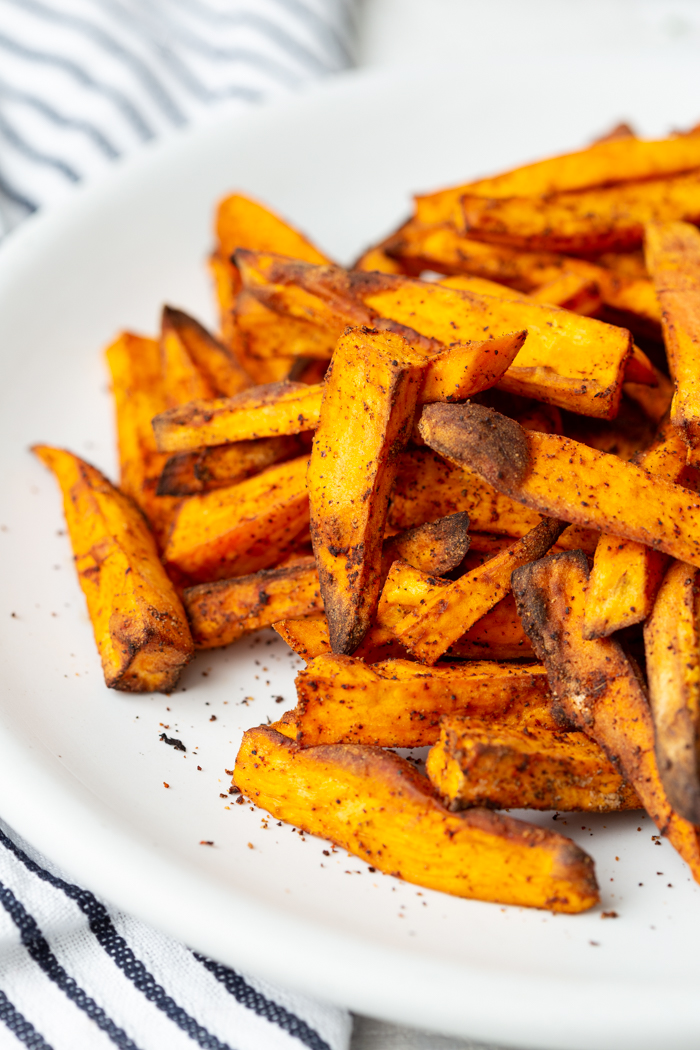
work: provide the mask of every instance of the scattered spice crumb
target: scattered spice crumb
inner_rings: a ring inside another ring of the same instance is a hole
[[[163,782],[163,786],[166,788],[170,788],[170,786],[167,782]]]
[[[198,765],[197,767],[196,767],[198,771],[202,771],[202,767]]]
[[[200,845],[203,845],[213,847],[214,845],[214,841],[210,840],[200,840]]]
[[[182,752],[186,752],[186,748],[184,744],[179,739],[175,738],[169,737],[164,733],[161,733],[159,739],[167,744]]]
[[[247,843],[248,848],[252,850],[255,849],[254,845],[250,842]]]
[[[240,805],[245,804],[245,798],[241,794],[236,800],[236,804]]]
[[[209,721],[212,722],[217,720],[217,716],[213,714],[210,717]]]
[[[225,799],[228,797],[226,793],[219,793],[219,797]]]
[[[592,946],[600,946],[600,942],[599,942],[591,940],[590,939],[589,944]]]
[[[231,776],[233,776],[233,772],[235,771],[226,769],[224,771],[226,775]]]
[[[238,794],[240,793],[240,789],[235,785],[231,785],[228,789],[228,793],[229,795]]]
[[[609,911],[605,911],[601,913],[601,918],[605,919],[612,918],[614,919],[619,917],[617,912],[613,910]]]

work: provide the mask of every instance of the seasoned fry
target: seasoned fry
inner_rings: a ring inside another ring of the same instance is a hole
[[[480,238],[527,250],[546,250],[565,253],[594,254],[613,250],[620,251],[636,247],[642,243],[645,223],[700,220],[700,173],[694,171],[689,174],[580,192],[562,193],[543,199],[523,198],[499,199],[467,194],[462,199],[466,230]]]
[[[171,691],[193,652],[193,644],[184,611],[173,586],[162,568],[154,540],[137,506],[111,484],[98,470],[69,452],[40,444],[32,449],[54,474],[62,490],[65,516],[80,584],[85,595],[107,687],[133,692]]]
[[[434,663],[446,650],[509,592],[511,573],[521,564],[539,559],[551,548],[565,528],[565,524],[555,519],[544,519],[529,533],[479,567],[439,590],[433,597],[424,599],[419,606],[410,610],[394,629],[395,636],[416,658],[429,665]]]
[[[176,516],[164,555],[165,566],[192,584],[245,575],[276,564],[308,528],[309,512],[306,484],[307,457],[303,456],[268,469],[233,486],[184,499]]]
[[[237,287],[240,281],[237,269],[228,259],[215,251],[209,256],[208,265],[213,282],[215,295],[219,313],[219,329],[222,342],[234,353],[234,348],[237,343],[237,337],[235,320],[233,312],[236,301]],[[239,364],[243,365],[238,354],[234,354]],[[244,368],[247,374],[251,374]]]
[[[497,412],[472,403],[465,405],[435,405],[424,408],[418,428],[426,443],[454,462],[461,462],[480,473],[490,484],[535,510],[647,545],[681,560],[700,566],[700,501],[694,492],[651,475],[642,468],[558,435],[527,431]]]
[[[251,379],[228,347],[217,340],[193,318],[181,311],[165,305],[162,316],[161,349],[166,397],[169,407],[199,398],[219,396],[233,396],[251,385]],[[177,369],[176,376],[171,376],[171,369]]]
[[[497,718],[516,725],[526,713],[544,724],[553,725],[549,711],[550,699],[544,668],[538,664],[517,665],[487,661],[473,661],[462,664],[442,664],[432,667],[399,659],[386,660],[369,666],[362,659],[325,654],[315,658],[297,676],[296,740],[304,747],[324,743],[359,743],[404,747],[418,747],[434,743],[438,738],[440,717],[458,712],[485,718]]]
[[[422,223],[437,223],[451,220],[457,203],[466,192],[488,198],[539,197],[567,191],[576,191],[662,176],[668,176],[700,167],[700,151],[697,140],[678,137],[652,141],[631,138],[592,145],[587,149],[539,161],[493,177],[417,197],[415,201],[416,220]]]
[[[653,278],[662,313],[663,333],[675,390],[671,411],[671,421],[682,431],[688,446],[688,462],[700,467],[700,376],[698,365],[700,358],[700,233],[695,227],[683,222],[670,222],[664,225],[653,223],[646,228],[646,261]]]
[[[311,514],[310,529],[333,652],[348,653],[356,649],[369,628],[381,586],[381,544],[388,507],[389,494],[396,471],[396,457],[410,436],[418,393],[423,380],[424,360],[398,335],[354,328],[339,340],[325,383],[320,418],[309,465],[308,484]]]
[[[120,489],[136,502],[146,516],[160,548],[164,546],[177,504],[176,499],[156,497],[156,488],[167,457],[158,452],[151,424],[152,418],[166,408],[163,384],[160,349],[158,341],[123,332],[104,352],[111,375],[113,396],[115,404],[120,473]]]
[[[318,574],[313,557],[307,557],[287,566],[267,570],[241,577],[200,584],[186,589],[183,595],[183,602],[191,627],[196,648],[203,649],[224,646],[251,632],[270,626],[280,619],[302,617],[323,609],[318,580]]]
[[[443,517],[436,521],[417,526],[384,541],[382,549],[382,576],[385,580],[394,560],[400,559],[417,569],[437,575],[443,574],[456,568],[462,561],[469,550],[470,540],[468,532],[469,524],[469,515],[462,511]]]
[[[158,482],[157,496],[184,496],[197,494],[227,486],[255,474],[277,462],[300,454],[303,449],[298,439],[292,436],[263,438],[206,448],[197,451],[176,453],[167,460]]]
[[[548,678],[555,700],[555,715],[558,709],[603,748],[628,783],[633,786],[649,815],[690,866],[693,876],[700,880],[700,846],[697,829],[673,810],[661,782],[654,750],[654,726],[640,677],[617,642],[609,638],[585,640],[583,636],[585,598],[588,570],[585,556],[580,552],[564,552],[521,567],[513,575],[513,589],[521,618],[535,650],[545,664]]]
[[[568,732],[548,726],[510,724],[504,721],[487,721],[454,714],[442,720],[439,740],[430,751],[426,765],[427,775],[450,810],[456,811],[475,806],[499,809],[520,808],[567,811],[573,810],[603,812],[642,808],[634,789],[628,786],[599,746],[580,732]]]
[[[331,261],[310,240],[267,207],[242,194],[230,194],[219,202],[215,220],[215,230],[221,255],[228,259],[237,249],[242,247],[284,254],[313,263],[322,265]]]
[[[484,810],[472,810],[462,814],[450,814],[435,798],[429,781],[404,759],[380,749],[330,745],[304,750],[268,726],[246,732],[234,768],[234,784],[260,807],[310,833],[328,838],[382,870],[420,885],[461,896],[568,912],[580,912],[594,905],[599,898],[591,859],[569,840],[553,832]]]
[[[192,402],[156,415],[152,422],[158,448],[164,452],[178,452],[231,443],[300,433],[305,430],[317,428],[324,386],[283,381],[249,389],[231,398]]]
[[[274,629],[296,654],[308,662],[317,656],[331,652],[328,629],[328,623],[326,617],[322,615],[279,620],[271,625]]]
[[[700,824],[699,727],[700,717],[700,600],[698,587],[697,570],[680,562],[673,562],[667,572],[650,616],[644,627],[644,636],[649,693],[655,731],[656,755],[660,776],[670,804],[681,816],[695,824]]]
[[[482,339],[486,330],[493,337],[527,328],[528,334],[524,346],[500,382],[501,388],[589,415],[610,419],[616,414],[626,362],[632,346],[630,332],[596,320],[528,301],[513,301],[481,295],[396,275],[344,271],[338,267],[315,267],[268,254],[241,251],[236,256],[245,286],[267,304],[282,313],[314,318],[320,326],[337,331],[341,324],[376,324],[381,327],[399,327],[414,348],[433,352],[459,342]]]

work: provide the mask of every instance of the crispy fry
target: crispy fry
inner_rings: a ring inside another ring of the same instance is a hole
[[[626,361],[632,346],[630,332],[593,319],[527,301],[512,301],[444,287],[439,284],[394,275],[344,271],[338,267],[315,267],[263,253],[238,252],[236,256],[246,287],[279,312],[314,318],[320,326],[336,331],[342,323],[399,327],[414,348],[434,353],[441,347],[483,338],[485,330],[493,337],[527,328],[528,336],[522,349],[500,382],[502,388],[592,416],[612,418],[617,412]]]
[[[360,256],[353,265],[351,269],[373,272],[378,272],[396,274],[404,272],[400,263],[396,260],[388,255],[381,246],[376,246],[369,249]]]
[[[495,487],[534,510],[633,540],[700,567],[700,499],[687,489],[649,474],[646,470],[558,435],[527,431],[497,412],[472,403],[464,406],[436,405],[423,408],[419,429],[426,443],[454,462],[467,465]]]
[[[161,349],[166,397],[169,407],[199,398],[219,396],[233,396],[251,385],[251,379],[228,347],[214,338],[208,331],[193,318],[180,310],[165,305],[162,316]],[[177,369],[175,376],[171,376],[171,369]]]
[[[188,451],[208,446],[294,434],[318,427],[323,386],[283,381],[249,389],[234,397],[203,401],[194,401],[155,416],[152,422],[157,447],[164,452]]]
[[[228,486],[255,474],[281,460],[290,458],[303,452],[299,439],[292,436],[263,438],[206,448],[197,451],[176,453],[167,460],[158,482],[157,496],[184,496],[197,494]]]
[[[688,462],[700,467],[700,378],[698,367],[700,348],[700,232],[688,223],[670,222],[665,225],[651,223],[646,230],[646,257],[661,308],[664,338],[675,389],[671,412],[672,423],[681,429],[688,445]]]
[[[628,139],[595,144],[587,149],[539,161],[493,177],[417,197],[415,201],[416,220],[422,223],[451,222],[457,203],[466,192],[488,198],[537,197],[565,191],[574,191],[656,177],[672,175],[700,167],[700,151],[697,140],[686,138],[671,138],[655,141]]]
[[[550,726],[554,724],[549,713],[550,697],[542,665],[516,665],[486,661],[475,661],[462,664],[442,664],[432,667],[399,659],[386,660],[369,666],[360,659],[326,654],[313,659],[296,677],[298,704],[296,711],[297,741],[303,747],[324,743],[360,743],[384,746],[417,747],[434,743],[438,738],[440,717],[460,712],[517,724],[526,714]]]
[[[326,617],[322,615],[301,618],[287,619],[277,621],[271,625],[274,629],[293,651],[308,662],[316,657],[331,651],[328,630],[328,623]]]
[[[267,207],[242,194],[231,194],[221,200],[218,206],[215,221],[215,228],[220,254],[227,259],[240,247],[276,252],[321,265],[331,261],[310,240]]]
[[[237,337],[235,320],[233,312],[235,306],[237,290],[240,280],[237,269],[228,259],[222,256],[219,252],[215,251],[208,257],[208,266],[213,281],[215,295],[219,313],[219,329],[222,342],[233,353],[237,343]],[[243,367],[240,357],[235,353],[236,360]]]
[[[325,381],[320,419],[309,464],[308,482],[311,513],[310,529],[333,652],[348,653],[356,649],[369,628],[381,586],[381,544],[387,513],[389,496],[396,470],[396,456],[411,435],[417,396],[423,381],[424,361],[399,335],[354,328],[340,339]]]
[[[565,527],[564,523],[554,519],[544,519],[533,530],[482,565],[441,589],[431,598],[424,599],[419,606],[410,610],[394,629],[395,636],[416,658],[427,664],[433,664],[446,650],[509,592],[511,574],[519,565],[541,558],[553,545]]]
[[[184,611],[172,584],[162,568],[154,540],[137,505],[113,486],[99,471],[70,452],[46,446],[34,446],[33,451],[54,474],[62,490],[65,516],[80,584],[85,595],[107,687],[136,692],[172,690],[193,652],[193,644]]]
[[[588,571],[585,556],[580,552],[565,552],[523,566],[513,574],[513,589],[521,618],[535,650],[544,661],[557,708],[603,748],[628,783],[634,787],[647,812],[689,865],[695,878],[700,880],[700,846],[697,829],[673,810],[662,785],[654,752],[654,729],[651,714],[639,676],[616,641],[606,638],[589,641],[583,638],[584,610]]]
[[[428,754],[425,771],[445,804],[452,812],[479,805],[497,809],[522,808],[567,811],[575,810],[603,812],[642,808],[633,787],[628,786],[598,745],[580,732],[569,732],[549,726],[511,724],[500,720],[486,721],[461,715],[452,715],[442,719],[439,739]]]
[[[260,474],[228,487],[185,499],[180,505],[164,554],[165,564],[170,570],[182,575],[189,583],[207,582],[251,573],[276,564],[308,528],[309,514],[306,480],[307,457],[302,457],[268,468]]]
[[[466,194],[462,199],[466,230],[484,239],[527,250],[545,250],[584,254],[593,254],[613,250],[624,250],[641,245],[646,223],[700,220],[700,173],[694,171],[689,174],[580,192],[562,193],[543,199],[524,198],[498,199]]]
[[[331,358],[336,340],[336,334],[300,317],[284,316],[270,309],[244,289],[237,297],[235,308],[235,317],[243,356],[246,361],[253,361],[258,366],[276,367],[281,361],[287,369],[301,356],[327,360]]]
[[[585,911],[599,900],[591,859],[569,840],[550,831],[484,810],[472,810],[462,814],[450,814],[435,798],[429,781],[404,759],[380,749],[351,746],[324,746],[305,750],[267,726],[246,732],[234,766],[234,784],[260,807],[310,833],[328,838],[382,870],[419,885],[462,896],[567,912]]]
[[[113,396],[115,404],[120,471],[120,489],[136,502],[146,516],[160,548],[164,546],[177,504],[176,499],[156,497],[158,481],[167,457],[158,452],[151,424],[152,417],[165,410],[165,395],[163,387],[160,351],[158,341],[123,332],[104,352],[111,375]]]
[[[318,580],[318,575],[313,557],[307,557],[284,567],[265,570],[246,576],[197,585],[184,590],[183,599],[197,649],[207,649],[227,645],[247,634],[271,625],[280,619],[305,616],[323,609]]]
[[[644,626],[644,636],[649,695],[655,730],[656,755],[660,776],[671,806],[683,817],[695,824],[700,824],[700,789],[698,731],[700,715],[700,602],[696,569],[677,561],[671,564],[661,586],[650,617]]]
[[[462,511],[443,517],[436,521],[417,526],[384,541],[382,549],[382,577],[384,581],[394,561],[399,559],[420,570],[437,575],[443,574],[456,568],[463,560],[469,548],[470,542],[468,531],[469,525],[469,515]]]

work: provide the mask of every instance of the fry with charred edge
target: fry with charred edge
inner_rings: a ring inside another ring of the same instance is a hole
[[[520,565],[541,558],[553,545],[565,527],[565,523],[548,517],[539,523],[531,532],[483,564],[441,589],[433,597],[424,599],[418,607],[410,610],[394,629],[394,635],[416,658],[429,665],[434,663],[458,639],[509,592],[511,573]]]
[[[396,458],[411,434],[418,392],[423,380],[424,360],[398,335],[366,329],[351,329],[339,341],[326,378],[318,428],[315,435],[308,473],[311,535],[333,652],[348,653],[356,649],[368,630],[381,588],[381,544],[396,467]]]
[[[651,224],[646,229],[646,261],[651,273],[662,312],[662,326],[671,374],[674,380],[675,390],[671,411],[671,422],[682,431],[688,446],[688,462],[700,467],[700,377],[698,367],[700,356],[700,232],[688,223],[676,222],[663,225]]]
[[[498,809],[523,808],[544,810],[605,812],[643,808],[634,790],[627,784],[599,746],[581,732],[568,732],[549,725],[519,725],[496,719],[488,721],[454,714],[442,719],[439,739],[429,753],[426,764],[426,773],[445,804],[452,812],[478,805]]]
[[[563,192],[670,175],[700,167],[700,147],[696,138],[673,137],[655,141],[630,138],[593,145],[587,149],[538,161],[498,175],[415,198],[416,220],[422,223],[451,222],[456,204],[466,192],[488,198],[539,197]]]
[[[303,456],[264,471],[235,485],[188,498],[181,502],[164,555],[166,567],[191,583],[204,582],[249,574],[274,565],[289,551],[308,525],[309,512],[306,482],[307,457]]]
[[[700,566],[700,498],[689,490],[652,475],[640,467],[558,435],[525,430],[493,410],[471,404],[426,406],[421,415],[419,430],[426,443],[453,461],[477,469],[491,484],[534,510],[645,544],[681,560]],[[504,436],[513,441],[513,426],[521,431],[514,440],[512,456],[508,454]]]
[[[153,538],[138,507],[111,484],[99,471],[70,452],[40,445],[32,450],[54,474],[62,490],[65,516],[80,584],[85,596],[107,687],[132,692],[171,691],[193,652],[193,644],[184,611],[172,584],[163,570]]]
[[[203,447],[299,433],[317,427],[323,390],[322,384],[312,385],[283,381],[249,389],[231,398],[191,402],[155,416],[152,422],[158,448],[164,452],[187,451]]]
[[[152,418],[165,409],[165,395],[163,387],[160,349],[157,341],[124,332],[104,351],[112,381],[112,390],[115,406],[120,472],[120,489],[136,502],[146,516],[160,549],[164,546],[177,504],[176,499],[156,497],[158,481],[166,459],[157,449],[151,425]]]
[[[661,779],[671,804],[680,815],[694,824],[700,824],[699,724],[700,720],[700,595],[697,570],[680,562],[673,562],[669,568],[655,602],[653,610],[644,627],[644,637],[649,694],[655,730],[657,760]]]
[[[477,809],[453,815],[436,799],[429,781],[404,759],[380,749],[354,746],[324,746],[304,750],[269,727],[258,727],[245,733],[234,769],[234,784],[247,796],[274,816],[332,841],[370,863],[373,867],[419,885],[460,896],[573,913],[585,910],[599,901],[592,860],[569,840],[553,832],[489,811]]]
[[[201,584],[185,589],[183,599],[197,648],[209,648],[224,646],[253,631],[273,625],[278,621],[311,616],[324,610],[314,558],[300,558],[292,564],[241,577]],[[458,514],[442,521],[418,527],[384,542],[382,553],[382,583],[386,574],[384,567],[402,551],[418,565],[439,567],[441,571],[448,571],[460,563],[468,546],[468,518],[466,514]],[[328,649],[328,631],[325,635]]]
[[[489,661],[475,661],[463,664],[442,664],[432,667],[399,659],[386,660],[369,666],[362,659],[324,654],[312,660],[296,679],[298,702],[296,711],[297,741],[303,747],[324,743],[360,743],[402,747],[418,747],[434,743],[438,739],[440,717],[458,712],[485,718],[497,718],[516,725],[526,715],[550,726],[555,725],[549,712],[551,701],[543,666],[537,664],[514,665]]]
[[[183,594],[183,602],[190,624],[196,648],[203,649],[224,646],[251,632],[270,626],[278,620],[288,617],[303,617],[323,609],[318,580],[318,575],[313,557],[308,557],[286,566],[262,571],[246,576],[197,585],[186,589]]]
[[[544,662],[557,709],[600,745],[628,783],[633,786],[649,815],[689,865],[694,878],[700,879],[700,846],[697,829],[673,810],[662,784],[654,751],[654,726],[640,676],[616,641],[609,638],[585,640],[583,636],[585,595],[588,575],[587,560],[582,552],[564,552],[521,567],[513,575],[513,589],[522,621],[537,654]]]
[[[166,396],[169,407],[200,398],[208,398],[218,396],[233,396],[251,385],[251,380],[228,347],[216,339],[192,317],[180,310],[165,305],[162,314],[161,337],[161,348]]]
[[[157,496],[184,496],[197,494],[228,486],[255,474],[277,462],[300,454],[304,449],[296,436],[285,436],[256,439],[233,444],[209,447],[197,451],[177,453],[169,457],[164,466],[158,482]]]
[[[562,193],[543,199],[524,198],[494,199],[465,194],[462,201],[466,230],[482,239],[523,249],[588,254],[628,250],[642,244],[645,224],[683,220],[690,222],[700,219],[700,174],[696,171],[684,175],[580,192]]]
[[[590,638],[607,636],[615,631],[647,619],[651,612],[657,592],[668,564],[667,556],[642,544],[603,534],[596,548],[595,559],[590,578],[586,608],[585,637]],[[693,478],[694,469],[686,466],[686,447],[681,433],[668,423],[650,448],[638,457],[637,461],[640,466],[674,484],[682,484],[697,491],[697,478]]]
[[[341,324],[374,324],[403,333],[414,348],[435,354],[441,347],[483,338],[485,332],[493,336],[528,328],[526,343],[499,383],[504,389],[596,417],[613,418],[617,411],[625,365],[632,345],[630,332],[603,322],[528,301],[513,301],[459,290],[398,275],[345,271],[338,267],[317,267],[269,254],[243,251],[235,253],[245,287],[277,312],[314,319],[319,326],[338,329]]]

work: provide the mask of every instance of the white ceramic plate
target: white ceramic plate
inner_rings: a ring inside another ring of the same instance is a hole
[[[271,634],[195,659],[174,696],[131,696],[105,690],[83,602],[74,575],[55,482],[26,449],[36,440],[66,445],[115,475],[112,415],[99,349],[123,326],[154,332],[163,300],[213,320],[205,268],[213,202],[229,188],[246,190],[282,211],[343,262],[398,221],[407,210],[409,193],[579,144],[620,117],[632,117],[650,135],[700,118],[700,93],[693,71],[626,66],[499,69],[497,55],[472,73],[350,77],[274,108],[216,122],[148,153],[56,211],[28,224],[0,251],[0,345],[2,349],[2,473],[0,633],[3,649],[0,713],[0,812],[14,827],[92,889],[216,958],[370,1014],[421,1026],[515,1045],[575,1050],[696,1048],[700,1029],[700,892],[670,845],[655,845],[651,823],[639,815],[569,818],[557,825],[593,854],[602,890],[601,908],[572,918],[455,899],[369,872],[363,863],[284,826],[261,827],[262,814],[224,799],[241,731],[293,705],[295,657]],[[186,756],[159,741],[163,727],[187,744]]]

